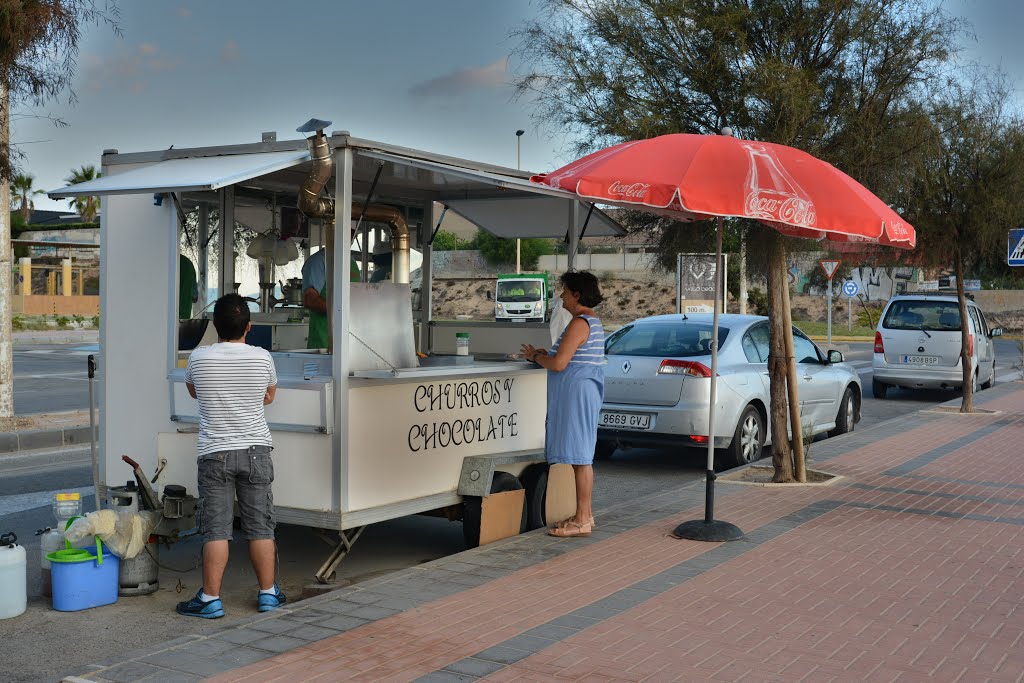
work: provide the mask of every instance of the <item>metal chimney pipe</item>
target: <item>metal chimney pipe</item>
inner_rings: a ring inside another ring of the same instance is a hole
[[[318,130],[316,134],[307,139],[311,155],[312,167],[310,174],[300,189],[298,199],[298,209],[308,217],[322,219],[329,237],[333,239],[335,205],[332,199],[319,196],[331,175],[333,166],[328,141],[322,130]],[[379,222],[388,224],[391,230],[392,240],[392,282],[409,284],[410,276],[410,247],[408,226],[400,210],[389,206],[371,204],[365,207],[361,204],[353,203],[352,213],[372,222]]]

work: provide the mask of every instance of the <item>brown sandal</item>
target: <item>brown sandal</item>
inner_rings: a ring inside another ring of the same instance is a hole
[[[565,538],[572,537],[589,537],[593,529],[592,522],[581,524],[570,518],[559,523],[547,531],[548,535]]]

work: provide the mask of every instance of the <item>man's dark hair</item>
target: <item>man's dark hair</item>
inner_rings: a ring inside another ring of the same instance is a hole
[[[244,298],[237,294],[225,294],[217,300],[214,307],[214,325],[220,339],[225,340],[233,340],[241,338],[245,333],[250,320],[250,314],[247,302]]]
[[[592,273],[585,271],[571,271],[563,274],[559,280],[562,286],[579,295],[579,300],[580,304],[589,308],[598,305],[604,300],[599,288],[598,280]]]

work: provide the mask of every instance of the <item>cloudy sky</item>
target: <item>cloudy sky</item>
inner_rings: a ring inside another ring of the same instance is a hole
[[[123,152],[259,141],[262,131],[277,131],[279,139],[297,139],[294,129],[312,116],[333,121],[332,130],[350,130],[355,136],[513,167],[517,164],[516,129],[527,130],[521,141],[523,169],[547,171],[571,161],[564,138],[532,121],[528,102],[514,100],[510,81],[520,66],[510,54],[518,44],[509,34],[539,12],[537,0],[379,0],[374,3],[345,0],[191,0],[155,2],[121,0],[121,38],[105,27],[88,27],[81,42],[74,87],[77,103],[58,101],[36,111],[15,111],[11,138],[25,153],[24,170],[34,175],[37,188],[59,188],[72,167],[98,163],[103,149],[115,148]],[[1024,3],[1019,0],[945,0],[948,10],[973,21],[976,38],[966,46],[969,53],[991,65],[1001,65],[1024,89],[1024,45],[1018,30],[1024,23]],[[36,208],[66,209],[67,203],[38,198]],[[32,114],[54,115],[70,124],[62,129]]]

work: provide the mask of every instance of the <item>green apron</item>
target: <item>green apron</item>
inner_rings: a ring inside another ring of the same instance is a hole
[[[326,314],[313,311],[309,311],[309,322],[307,348],[312,349],[326,348],[328,343],[328,318]],[[326,284],[319,292],[320,296],[326,298]]]
[[[328,315],[313,311],[309,311],[309,323],[307,344],[307,348],[312,349],[327,348],[329,335],[328,320]],[[361,278],[359,266],[353,258],[350,262],[350,282],[359,282]],[[326,292],[327,286],[325,285],[319,292],[320,296],[326,299]]]

